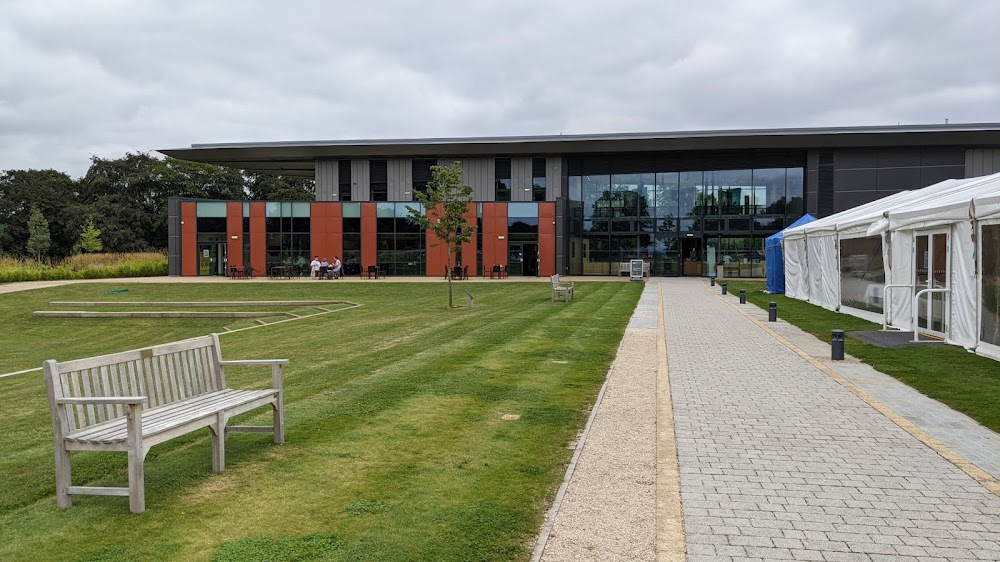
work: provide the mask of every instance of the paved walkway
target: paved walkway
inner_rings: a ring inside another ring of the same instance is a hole
[[[609,501],[584,483],[588,474],[602,475],[607,489],[634,478],[634,468],[615,473],[615,467],[649,465],[648,439],[630,435],[609,449],[600,441],[587,439],[573,477],[566,490],[562,505],[591,505],[589,510],[558,511],[542,560],[568,559],[564,544],[584,543],[572,552],[575,560],[687,560],[691,561],[804,560],[915,561],[1000,560],[1000,498],[969,473],[990,479],[973,465],[960,470],[961,457],[947,458],[918,438],[963,417],[916,393],[901,391],[882,376],[851,363],[835,364],[819,359],[830,349],[782,322],[773,331],[742,313],[735,297],[722,298],[702,280],[676,279],[649,282],[629,330],[649,331],[649,296],[662,294],[663,328],[657,332],[665,344],[669,385],[658,388],[660,410],[672,411],[673,433],[659,427],[657,461],[660,469],[675,460],[679,468],[686,558],[673,553],[662,537],[669,530],[671,485],[660,485],[670,471],[657,469],[656,508],[645,501]],[[613,390],[627,396],[631,384],[645,390],[655,375],[611,371],[606,394],[591,425],[624,434],[650,411],[631,401],[626,409],[608,400]],[[951,449],[961,448],[963,440],[981,445],[982,465],[1000,457],[995,435],[987,431],[982,442],[939,432],[935,437]],[[647,340],[626,335],[619,357],[628,356],[631,345],[640,345],[647,355],[654,353]],[[910,414],[898,415],[880,403],[880,397],[895,401]],[[675,433],[676,457],[670,458],[666,434]],[[627,536],[629,549],[603,537]],[[657,524],[629,528],[625,521],[651,521]],[[630,486],[622,483],[617,492],[625,494]],[[862,389],[852,389],[849,374]]]

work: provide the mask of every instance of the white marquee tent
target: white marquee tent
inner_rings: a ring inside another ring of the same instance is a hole
[[[912,330],[915,316],[920,332],[1000,358],[1000,316],[997,311],[1000,300],[1000,203],[1000,174],[962,180],[948,180],[922,189],[902,192],[785,232],[786,295],[905,330]],[[914,314],[913,301],[915,293],[926,289]]]

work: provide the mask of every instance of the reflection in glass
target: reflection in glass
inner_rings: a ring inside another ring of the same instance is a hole
[[[840,240],[840,263],[841,305],[879,313],[883,313],[883,290],[885,283],[885,270],[883,260],[881,236],[851,239]]]

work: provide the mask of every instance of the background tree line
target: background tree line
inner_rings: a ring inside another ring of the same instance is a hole
[[[94,248],[94,232],[99,231],[100,249],[106,252],[135,252],[164,249],[167,245],[167,200],[171,197],[191,197],[228,200],[313,200],[315,185],[313,180],[277,176],[169,158],[160,159],[145,153],[129,153],[118,159],[105,159],[94,156],[86,175],[76,180],[57,170],[7,170],[0,174],[0,255],[47,257],[62,257]],[[39,214],[48,228],[49,245],[42,251],[38,242],[40,230]]]

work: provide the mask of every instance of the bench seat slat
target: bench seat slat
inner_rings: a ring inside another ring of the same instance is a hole
[[[267,390],[247,391],[230,389],[215,392],[143,412],[142,429],[144,438],[150,437],[156,434],[201,418],[214,416],[216,412],[233,408],[263,398],[271,398],[277,396],[277,390]],[[123,417],[66,435],[66,440],[80,442],[105,443],[124,442],[127,437],[126,421]]]

